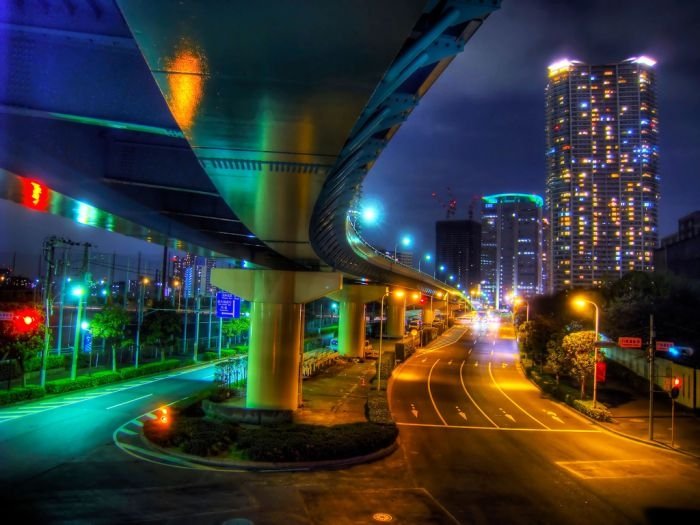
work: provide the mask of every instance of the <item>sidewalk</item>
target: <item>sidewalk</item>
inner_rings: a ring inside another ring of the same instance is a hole
[[[623,435],[629,438],[669,448],[700,458],[700,417],[685,407],[676,404],[674,417],[672,418],[671,398],[664,392],[656,392],[654,397],[653,424],[653,441],[649,441],[649,393],[633,387],[614,374],[609,374],[606,382],[598,385],[597,400],[607,406],[612,415],[613,421],[598,424],[609,430]],[[673,441],[672,438],[672,423],[673,425]]]

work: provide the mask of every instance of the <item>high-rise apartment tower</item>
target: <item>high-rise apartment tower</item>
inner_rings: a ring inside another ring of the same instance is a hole
[[[658,163],[658,122],[655,92],[654,60],[642,56],[607,65],[590,65],[575,61],[563,60],[549,66],[546,92],[546,201],[548,224],[548,281],[551,291],[579,287],[599,286],[606,280],[634,270],[653,271],[653,252],[657,242],[659,188]]]

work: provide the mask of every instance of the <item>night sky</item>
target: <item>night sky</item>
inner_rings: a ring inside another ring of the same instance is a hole
[[[549,64],[563,57],[589,63],[612,63],[644,54],[657,60],[656,73],[660,130],[660,172],[661,178],[660,237],[674,232],[679,217],[700,208],[700,184],[698,180],[700,129],[700,2],[689,0],[596,0],[578,1],[504,0],[502,8],[491,15],[419,104],[380,157],[364,183],[364,198],[380,202],[383,212],[380,225],[363,231],[372,244],[392,249],[401,234],[413,235],[415,255],[434,251],[434,221],[445,219],[445,210],[433,193],[444,203],[450,199],[448,187],[457,202],[456,219],[467,219],[470,201],[486,194],[510,192],[544,193],[544,92]],[[8,265],[7,253],[37,253],[45,236],[54,234],[123,251],[160,253],[160,248],[70,223],[64,219],[32,212],[0,199],[0,266]]]

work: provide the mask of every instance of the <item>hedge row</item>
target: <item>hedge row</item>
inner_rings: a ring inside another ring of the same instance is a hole
[[[126,367],[119,370],[118,373],[121,377],[121,379],[128,379],[158,373],[193,364],[192,360],[167,359],[169,360],[154,362],[142,365],[137,368],[133,367]]]
[[[46,393],[52,394],[56,394],[89,388],[115,382],[122,379],[121,374],[109,371],[101,371],[88,376],[79,376],[74,380],[67,378],[46,382]]]
[[[578,411],[596,420],[603,421],[610,421],[612,417],[611,413],[601,404],[596,408],[593,408],[592,401],[580,400],[580,390],[562,382],[557,384],[555,378],[547,374],[541,374],[533,368],[526,368],[526,373],[543,391],[564,402]]]
[[[10,390],[0,390],[0,405],[4,405],[44,397],[46,393],[45,389],[39,386],[30,385],[30,386],[19,388],[14,388]]]
[[[238,432],[238,425],[215,423],[201,418],[180,416],[173,411],[170,424],[163,424],[158,419],[147,421],[144,425],[144,433],[147,438],[158,445],[164,447],[180,447],[184,453],[202,456],[217,455],[227,451],[235,440]]]
[[[368,454],[389,446],[395,441],[398,431],[396,425],[383,425],[372,423],[353,423],[328,427],[313,425],[297,425],[291,424],[241,428],[236,445],[237,449],[243,452],[246,458],[255,461],[278,462],[312,461],[342,459]]]
[[[88,376],[79,376],[74,380],[67,378],[55,380],[47,382],[45,388],[31,385],[25,388],[16,388],[0,391],[0,405],[15,403],[21,401],[39,398],[47,394],[57,394],[84,389],[142,376],[154,374],[192,364],[193,360],[185,360],[172,359],[164,361],[156,362],[143,365],[138,368],[130,367],[122,368],[118,372],[104,371],[96,372]]]

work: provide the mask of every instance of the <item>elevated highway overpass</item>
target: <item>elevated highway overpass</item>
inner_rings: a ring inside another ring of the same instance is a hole
[[[173,247],[251,261],[254,270],[215,270],[213,283],[252,301],[251,366],[248,405],[259,408],[295,408],[302,304],[324,295],[335,294],[347,319],[341,328],[341,348],[352,354],[364,338],[362,303],[384,297],[388,286],[415,289],[429,295],[459,296],[461,292],[372,251],[355,233],[347,216],[356,207],[360,185],[379,154],[433,83],[493,10],[499,8],[500,0],[350,0],[299,2],[245,2],[142,0],[46,0],[34,2],[7,2],[0,10],[0,131],[0,195],[44,211],[81,218],[87,223]],[[403,310],[386,294],[389,318],[402,318]]]

